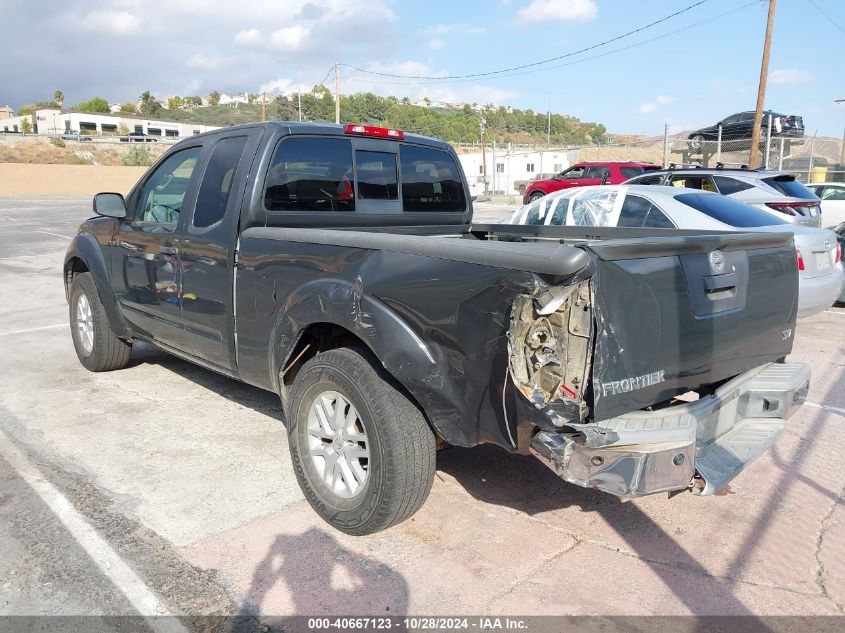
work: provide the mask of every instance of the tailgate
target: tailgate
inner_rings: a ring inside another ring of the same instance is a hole
[[[584,247],[596,255],[596,269],[592,282],[596,331],[592,370],[593,420],[603,420],[660,403],[680,394],[727,379],[762,364],[782,358],[791,352],[797,308],[798,276],[792,234],[743,234],[613,240],[590,243]]]

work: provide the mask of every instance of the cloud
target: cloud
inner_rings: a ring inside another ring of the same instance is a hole
[[[643,113],[650,113],[656,111],[660,106],[672,103],[673,99],[672,97],[665,95],[658,95],[653,101],[644,103],[639,106],[639,111]]]
[[[126,11],[93,11],[81,18],[80,23],[86,28],[90,30],[105,31],[114,34],[123,35],[135,32],[139,29],[140,21],[138,17]]]
[[[296,86],[295,82],[288,78],[279,78],[263,83],[259,87],[259,93],[283,94],[291,92]]]
[[[444,41],[439,38],[434,38],[428,42],[428,47],[437,50],[441,50],[444,45]]]
[[[467,23],[450,23],[446,24],[438,24],[425,31],[433,35],[444,35],[456,33],[460,35],[477,35],[485,32],[484,28],[480,26]]]
[[[190,68],[204,70],[213,70],[221,65],[221,58],[200,53],[195,53],[189,57],[185,64],[187,68]]]
[[[309,28],[298,24],[291,27],[282,28],[275,31],[270,34],[270,43],[273,48],[278,50],[293,51],[299,50],[307,43],[307,39],[311,32]]]
[[[812,81],[812,75],[806,71],[795,69],[783,69],[774,71],[769,76],[769,81],[773,84],[782,84],[786,85],[803,84]]]
[[[597,17],[598,7],[593,0],[532,0],[529,5],[518,11],[517,16],[518,22],[522,24],[531,24],[550,21],[588,21]]]
[[[239,31],[233,39],[233,43],[235,46],[248,47],[256,46],[261,43],[262,39],[261,32],[257,29],[253,28]]]

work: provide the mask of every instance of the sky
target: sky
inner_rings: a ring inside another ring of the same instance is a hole
[[[659,135],[667,122],[673,132],[712,124],[731,113],[755,108],[768,2],[764,0],[710,0],[655,26],[577,55],[568,54],[607,41],[686,8],[697,0],[224,0],[0,0],[0,38],[5,53],[0,61],[0,105],[18,106],[50,99],[57,88],[65,93],[65,107],[99,95],[112,102],[134,101],[146,89],[159,96],[206,94],[213,90],[228,92],[289,91],[323,82],[334,89],[334,62],[341,62],[341,93],[364,92],[449,102],[489,103],[561,113],[604,124],[611,133]],[[807,133],[840,137],[845,125],[845,103],[835,105],[834,98],[845,98],[845,0],[778,0],[773,37],[766,107],[783,113],[803,115]],[[561,60],[506,74],[464,79],[441,78],[493,72],[565,55]],[[380,76],[371,72],[436,77],[424,80]]]

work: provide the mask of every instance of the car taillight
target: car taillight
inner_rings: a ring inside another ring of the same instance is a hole
[[[389,138],[397,140],[404,140],[404,131],[388,128],[354,124],[347,124],[344,129],[345,134],[349,134],[369,136],[384,138]]]
[[[805,266],[803,258],[800,252],[800,250],[796,249],[797,264],[798,268],[799,271],[803,271],[805,270]]]
[[[837,242],[837,244],[834,259],[834,265],[840,261],[841,259],[842,254],[841,249],[841,244]]]
[[[785,214],[793,216],[800,215],[813,216],[817,214],[819,205],[815,202],[773,202],[769,203],[766,203],[766,206]]]

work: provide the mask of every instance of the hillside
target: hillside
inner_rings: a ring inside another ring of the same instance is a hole
[[[381,97],[368,92],[341,97],[341,121],[379,125],[436,137],[455,143],[470,143],[479,141],[479,113],[467,104],[460,108],[415,106],[407,98]],[[488,106],[483,113],[486,120],[485,139],[489,141],[541,144],[546,142],[547,113]],[[189,110],[163,110],[156,116],[165,119],[225,126],[261,120],[261,104],[255,102],[251,104],[200,107]],[[603,125],[560,114],[551,114],[552,143],[589,144],[601,140],[606,131]],[[331,93],[324,87],[320,86],[301,96],[303,121],[334,121],[335,105]],[[298,120],[297,97],[280,96],[266,105],[267,119]]]

